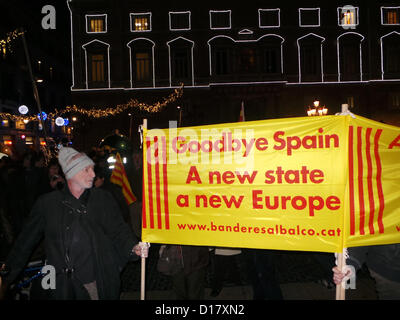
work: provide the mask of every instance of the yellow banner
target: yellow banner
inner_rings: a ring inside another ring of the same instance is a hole
[[[382,124],[357,116],[326,116],[281,119],[233,123],[209,126],[144,130],[144,167],[142,240],[148,242],[193,245],[333,252],[340,252],[345,247],[392,243],[400,242],[400,128]]]

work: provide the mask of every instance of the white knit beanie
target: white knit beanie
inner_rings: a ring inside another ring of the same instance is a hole
[[[69,147],[61,147],[58,154],[58,159],[67,180],[71,178],[80,171],[84,169],[90,165],[94,165],[94,162],[84,153],[80,153],[74,149]]]

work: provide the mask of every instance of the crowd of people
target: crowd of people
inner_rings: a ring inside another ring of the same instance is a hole
[[[56,290],[50,290],[48,298],[59,299],[118,299],[120,292],[120,272],[128,261],[137,260],[138,256],[147,257],[148,246],[140,242],[132,230],[129,211],[119,197],[122,195],[120,188],[108,183],[109,170],[106,166],[106,154],[92,152],[90,157],[70,147],[61,146],[57,158],[47,160],[43,153],[29,151],[18,161],[1,158],[1,171],[1,233],[4,237],[1,242],[0,260],[1,282],[0,296],[4,295],[5,291],[19,276],[30,259],[45,259],[47,264],[54,266],[56,271],[57,286]]]
[[[9,264],[12,269],[4,281],[12,284],[29,259],[46,259],[56,266],[59,288],[53,293],[52,298],[61,299],[119,299],[120,273],[128,261],[147,256],[148,247],[141,242],[142,182],[142,160],[140,151],[134,152],[126,169],[137,201],[130,205],[126,203],[120,187],[110,182],[111,171],[108,167],[108,150],[94,148],[86,154],[69,147],[61,147],[57,158],[47,159],[42,152],[29,151],[18,161],[13,161],[6,157],[0,158],[0,261],[5,262],[0,269]],[[237,258],[240,254],[246,264],[246,277],[253,286],[253,299],[281,300],[283,296],[277,279],[276,252],[272,250],[219,248],[212,248],[197,246],[174,245],[180,263],[171,276],[176,299],[204,299],[207,269],[211,267],[213,275],[211,297],[217,297],[223,288],[226,274],[231,271],[235,277],[242,278]],[[365,261],[377,283],[378,297],[385,299],[399,298],[400,289],[399,266],[400,245],[392,245],[350,250],[349,264],[355,265],[358,271]],[[349,273],[339,271],[334,265],[333,254],[315,254],[325,271],[325,285],[333,288],[333,282],[340,284]],[[3,282],[0,298],[5,287]]]

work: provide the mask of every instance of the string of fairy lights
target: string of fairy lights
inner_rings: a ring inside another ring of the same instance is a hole
[[[66,114],[83,115],[89,118],[99,119],[117,115],[127,111],[132,111],[136,109],[141,111],[145,111],[149,113],[158,113],[169,104],[173,103],[183,95],[183,83],[180,87],[175,89],[173,93],[172,93],[161,101],[151,104],[140,102],[136,99],[131,99],[126,103],[117,105],[113,107],[100,108],[102,107],[88,109],[77,106],[76,105],[68,106],[61,110],[55,109],[56,110],[45,115],[47,118],[54,119],[65,116]],[[39,121],[39,115],[18,115],[4,112],[0,112],[0,117],[2,120],[21,121],[27,122],[34,121]]]
[[[11,45],[12,41],[16,40],[18,37],[22,36],[24,32],[17,29],[12,32],[7,33],[5,39],[0,39],[0,52],[3,56],[3,58],[5,57],[8,51],[11,52],[12,52]]]

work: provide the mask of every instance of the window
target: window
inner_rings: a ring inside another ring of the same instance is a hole
[[[151,31],[151,13],[132,13],[130,14],[131,20],[131,32],[142,32]]]
[[[264,56],[264,62],[263,71],[266,73],[279,73],[280,71],[280,55],[279,48],[270,47],[264,49],[264,53],[263,58]]]
[[[106,13],[101,15],[86,15],[86,32],[89,33],[103,33],[107,32],[107,17]]]
[[[209,11],[210,15],[210,28],[213,29],[231,29],[231,10],[215,11],[211,10]]]
[[[87,89],[91,88],[110,87],[110,77],[109,54],[110,46],[109,44],[99,40],[93,40],[81,46],[85,52],[85,60],[86,82],[86,87]]]
[[[394,92],[396,93],[391,93],[391,99],[390,104],[392,109],[400,109],[400,93],[398,92]]]
[[[259,19],[259,27],[261,28],[265,28],[280,27],[280,10],[279,8],[277,9],[258,9]]]
[[[234,40],[228,37],[222,36],[218,36],[208,41],[210,58],[210,76],[223,76],[232,73],[233,69],[233,54],[235,50],[235,45]],[[217,81],[219,79],[213,79]]]
[[[315,44],[306,44],[302,46],[301,51],[301,59],[302,75],[305,76],[309,75],[310,76],[314,76],[318,75],[321,71],[320,66],[320,48],[318,44],[314,45]]]
[[[138,52],[135,56],[136,64],[136,68],[135,77],[136,81],[146,81],[150,80],[151,76],[150,68],[151,64],[150,57],[149,53],[145,52],[142,53]]]
[[[381,24],[386,25],[399,25],[400,23],[400,7],[382,7],[381,10]]]
[[[12,145],[12,140],[13,140],[11,136],[3,136],[3,141],[4,145]]]
[[[228,54],[229,56],[228,49],[222,48],[217,48],[215,52],[215,73],[218,75],[225,75],[229,73]]]
[[[358,9],[358,7],[348,6],[344,6],[346,7],[341,7],[337,8],[338,12],[338,25],[344,27],[353,28],[359,24]]]
[[[26,136],[25,140],[25,144],[28,145],[33,145],[34,141],[33,143],[33,137],[31,136]]]
[[[317,82],[324,81],[323,60],[323,43],[326,39],[313,33],[309,33],[308,35],[302,37],[297,40],[298,50],[299,72],[299,82]]]
[[[104,55],[102,54],[94,54],[92,55],[91,56],[91,64],[90,62],[91,68],[91,79],[89,79],[93,82],[104,82],[105,80],[105,68]]]
[[[173,78],[178,79],[185,79],[189,78],[189,55],[188,50],[181,48],[182,49],[177,49],[174,51],[173,58]]]
[[[153,58],[154,60],[154,49],[155,43],[148,39],[140,38],[130,41],[127,45],[129,49],[130,65],[130,77],[131,87],[146,87],[155,86],[154,71]]]
[[[253,48],[242,48],[240,51],[238,64],[239,62],[239,71],[243,73],[252,73],[256,71],[256,58],[255,49]]]
[[[190,11],[187,11],[183,12],[169,12],[169,16],[170,30],[190,30],[191,28],[191,15]]]
[[[384,61],[385,73],[394,74],[400,74],[400,43],[398,40],[397,42],[393,41],[393,42],[388,41],[385,45],[384,50],[385,59]]]
[[[337,40],[338,60],[338,81],[363,81],[362,58],[362,42],[364,39],[363,35],[353,32],[347,32],[339,36]]]
[[[169,73],[170,85],[173,86],[178,85],[182,83],[193,86],[194,84],[194,71],[193,54],[194,42],[188,39],[181,37],[172,40],[167,43],[169,54]]]
[[[15,127],[16,129],[25,130],[26,126],[25,128],[25,124],[23,120],[16,120],[15,123]]]
[[[320,25],[320,8],[300,8],[299,11],[299,26],[304,27],[319,27]]]
[[[9,127],[9,120],[7,119],[3,119],[2,122],[2,126],[5,127]]]

